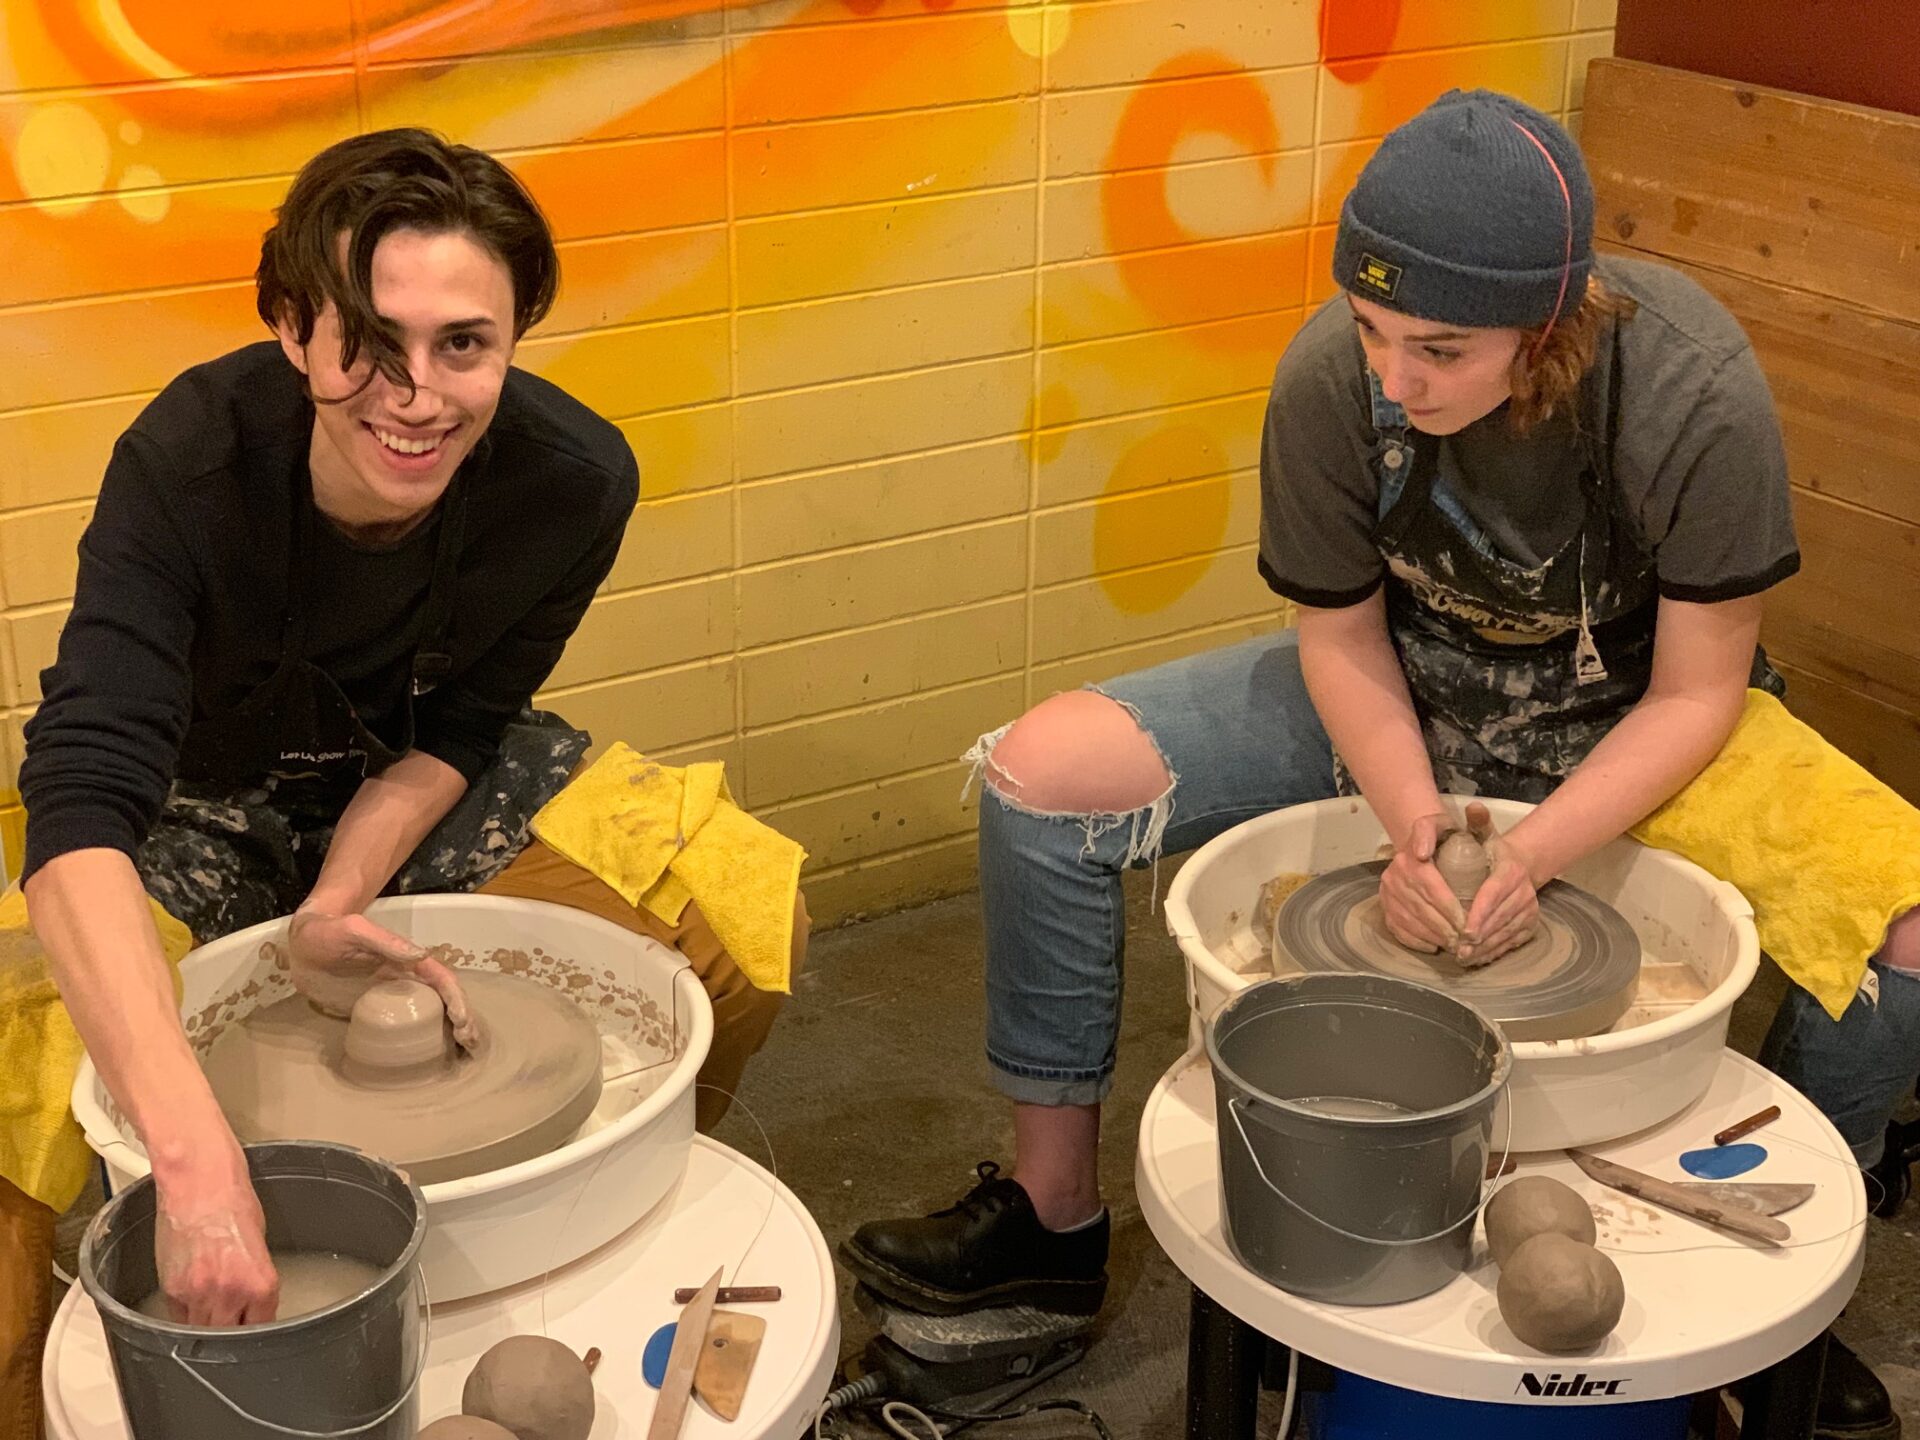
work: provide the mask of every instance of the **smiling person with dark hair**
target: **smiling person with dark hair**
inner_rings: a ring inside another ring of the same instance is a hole
[[[669,927],[527,835],[530,818],[570,780],[590,738],[531,704],[613,564],[638,495],[637,465],[619,430],[556,387],[511,366],[517,343],[550,310],[558,285],[558,254],[539,207],[499,161],[420,130],[392,130],[348,139],[317,156],[297,177],[261,247],[257,306],[276,337],[188,370],[156,397],[116,445],[80,554],[75,602],[28,735],[20,782],[28,814],[24,885],[32,919],[70,1013],[113,1096],[145,1142],[157,1186],[159,1274],[180,1318],[202,1325],[271,1318],[277,1287],[242,1154],[184,1038],[148,895],[205,941],[293,911],[288,943],[295,986],[323,1007],[342,1012],[379,975],[410,974],[439,991],[462,1044],[475,1029],[455,973],[361,913],[382,892],[471,891],[544,898],[592,910],[685,952],[715,1001],[715,1042],[701,1079],[731,1091],[780,1001],[749,986],[693,904]],[[702,1100],[703,1125],[725,1107]]]

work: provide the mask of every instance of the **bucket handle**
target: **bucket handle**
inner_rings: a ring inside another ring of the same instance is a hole
[[[1425,1244],[1451,1233],[1462,1225],[1476,1221],[1493,1194],[1493,1181],[1484,1182],[1482,1198],[1467,1214],[1442,1228],[1425,1235],[1411,1238],[1391,1239],[1361,1235],[1348,1230],[1306,1209],[1274,1183],[1266,1173],[1256,1150],[1247,1134],[1241,1114],[1241,1098],[1230,1095],[1227,1104],[1248,1156],[1265,1186],[1290,1207],[1313,1222],[1345,1238],[1371,1245],[1401,1247]],[[1494,1167],[1496,1173],[1505,1167],[1506,1160],[1511,1154],[1512,1126],[1512,1110],[1510,1102],[1507,1108],[1507,1133],[1499,1166]]]
[[[361,1434],[390,1420],[416,1393],[425,1370],[432,1325],[431,1302],[423,1267],[416,1264],[415,1273],[425,1314],[420,1328],[421,1334],[413,1377],[393,1403],[376,1418],[346,1429],[326,1431],[314,1431],[285,1426],[254,1415],[241,1407],[202,1374],[175,1349],[171,1353],[175,1362],[183,1371],[236,1415],[250,1424],[284,1435],[298,1437],[302,1440],[334,1440],[339,1437]]]

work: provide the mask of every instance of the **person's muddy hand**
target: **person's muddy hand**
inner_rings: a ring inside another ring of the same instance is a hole
[[[1467,805],[1466,816],[1468,828],[1486,849],[1490,870],[1469,908],[1457,954],[1462,961],[1476,966],[1490,963],[1523,944],[1536,933],[1539,925],[1538,885],[1545,882],[1536,879],[1523,845],[1495,830],[1486,805],[1476,802]]]
[[[244,1157],[229,1135],[226,1145],[194,1157],[191,1170],[156,1183],[155,1254],[157,1275],[173,1321],[198,1326],[232,1326],[269,1322],[276,1317],[280,1285],[265,1243],[263,1211],[248,1179]]]
[[[472,1052],[481,1040],[478,1024],[454,970],[412,941],[387,930],[359,914],[339,914],[303,907],[292,916],[287,939],[293,987],[322,1011],[346,1017],[361,995],[377,980],[410,979],[430,986],[442,1000],[455,1043]]]
[[[1383,918],[1392,937],[1408,948],[1427,953],[1453,949],[1466,919],[1457,900],[1432,860],[1442,834],[1455,827],[1452,818],[1442,812],[1415,819],[1405,844],[1398,846],[1381,878],[1380,891]]]

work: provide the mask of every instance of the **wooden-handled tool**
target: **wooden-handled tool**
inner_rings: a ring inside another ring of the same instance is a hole
[[[1566,1153],[1588,1176],[1599,1183],[1632,1196],[1764,1244],[1783,1246],[1792,1236],[1786,1223],[1741,1206],[1723,1203],[1688,1193],[1671,1183],[1587,1153],[1570,1149]]]
[[[678,1440],[693,1393],[696,1368],[705,1349],[708,1328],[716,1303],[724,1266],[717,1269],[682,1313],[678,1322],[646,1440]]]
[[[1713,1136],[1713,1145],[1724,1146],[1735,1142],[1780,1118],[1782,1112],[1780,1106],[1772,1105],[1724,1129]]]

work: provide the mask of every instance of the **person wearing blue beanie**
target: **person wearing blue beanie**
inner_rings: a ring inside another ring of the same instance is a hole
[[[1747,710],[1749,687],[1784,689],[1758,644],[1762,594],[1799,568],[1784,449],[1767,384],[1745,334],[1721,304],[1676,269],[1593,251],[1594,193],[1577,145],[1551,117],[1509,96],[1481,90],[1448,92],[1387,136],[1343,203],[1332,262],[1339,293],[1305,321],[1277,366],[1263,435],[1259,570],[1299,624],[1048,699],[977,746],[990,1069],[1013,1107],[1016,1159],[1010,1175],[988,1162],[963,1203],[926,1217],[864,1225],[841,1252],[861,1282],[900,1305],[951,1313],[991,1304],[1098,1305],[1108,1229],[1097,1182],[1099,1106],[1113,1079],[1119,1019],[1124,872],[1276,809],[1356,792],[1370,804],[1394,848],[1379,889],[1388,928],[1407,947],[1485,966],[1535,933],[1539,887],[1646,818],[1713,761]],[[1780,1008],[1765,1058],[1826,1111],[1865,1167],[1882,1163],[1888,1122],[1920,1071],[1920,926],[1909,911],[1875,954],[1846,957],[1879,986],[1836,1023],[1799,987]],[[1820,1433],[1883,1440],[1897,1429],[1884,1387],[1836,1343]],[[1464,823],[1490,844],[1492,876],[1464,908],[1432,863],[1440,838]],[[1472,796],[1533,802],[1503,835]]]

